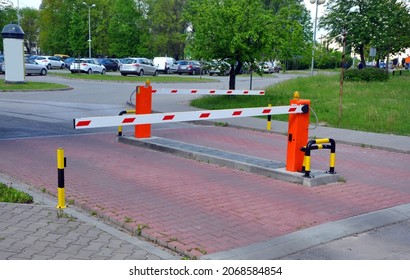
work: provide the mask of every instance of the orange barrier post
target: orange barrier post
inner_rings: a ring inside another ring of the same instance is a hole
[[[310,104],[310,100],[299,99],[299,92],[295,91],[293,97],[293,99],[289,101],[291,105],[307,105],[305,110],[302,109],[304,113],[300,114],[289,114],[288,135],[287,155],[286,162],[286,170],[293,172],[302,172],[303,163],[304,157],[304,153],[301,149],[301,147],[305,146],[308,140],[308,132],[310,116],[309,109]]]
[[[135,113],[138,114],[151,114],[152,110],[152,87],[149,80],[147,80],[145,86],[137,86],[136,103],[136,109]],[[134,136],[136,138],[147,138],[151,137],[151,124],[142,124],[140,125],[135,125]]]

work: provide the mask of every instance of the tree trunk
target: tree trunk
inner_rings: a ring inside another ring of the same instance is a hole
[[[366,63],[364,53],[364,48],[363,44],[360,44],[359,49],[360,59],[363,65],[363,67],[366,67]]]
[[[236,74],[234,70],[233,72],[233,68],[231,68],[229,80],[229,89],[231,90],[235,90],[236,78]]]

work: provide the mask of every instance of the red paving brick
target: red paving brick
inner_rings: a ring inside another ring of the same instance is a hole
[[[410,185],[407,178],[410,173],[410,155],[338,144],[336,152],[336,170],[347,182],[310,188],[240,171],[195,161],[116,142],[114,134],[93,134],[76,136],[7,140],[0,141],[0,172],[55,195],[57,190],[56,148],[64,147],[68,165],[65,171],[67,201],[72,199],[78,204],[136,232],[142,227],[142,235],[194,256],[236,248],[272,238],[308,227],[410,202]],[[286,137],[281,135],[229,128],[200,126],[188,128],[153,130],[153,135],[284,162],[286,155]],[[328,150],[312,152],[312,168],[326,170],[328,166]]]

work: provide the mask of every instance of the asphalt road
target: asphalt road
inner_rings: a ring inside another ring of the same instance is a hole
[[[109,128],[77,131],[72,128],[73,118],[97,116],[116,116],[123,110],[130,108],[127,104],[137,85],[143,85],[143,83],[133,83],[93,81],[70,79],[50,75],[46,76],[27,76],[26,81],[36,81],[65,84],[73,89],[58,91],[12,92],[0,92],[0,139],[9,139],[25,137],[38,137],[109,131],[116,131],[116,128]],[[216,82],[196,83],[165,83],[151,84],[155,88],[199,88],[228,89],[228,77],[217,77],[203,76],[212,79]],[[167,112],[170,103],[175,104],[184,105],[197,96],[187,95],[162,95],[153,97],[153,110]],[[267,86],[293,77],[289,75],[267,75],[263,77],[257,76],[252,78],[253,89],[261,89]],[[237,76],[237,89],[248,89],[250,81],[249,77]],[[109,72],[108,75],[119,75],[119,72]],[[180,111],[187,109],[182,105]],[[0,75],[0,79],[4,79],[4,75]],[[49,72],[62,71],[62,70],[53,70]]]

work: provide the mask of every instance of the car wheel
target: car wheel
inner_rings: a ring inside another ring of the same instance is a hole
[[[87,74],[92,74],[92,69],[90,69],[92,68],[88,69]]]
[[[47,70],[46,69],[42,69],[40,73],[40,75],[45,76],[47,74]]]
[[[141,69],[139,73],[139,76],[144,76],[144,71]]]
[[[107,72],[106,71],[104,68],[101,73],[101,75],[103,75]]]
[[[127,76],[127,74],[125,73],[121,73],[122,76]]]
[[[65,65],[63,63],[60,67],[60,69],[64,69],[65,67]]]
[[[158,76],[158,71],[156,69],[153,75],[154,76]]]
[[[170,74],[170,69],[168,67],[165,71],[165,74]]]
[[[51,69],[51,64],[48,64],[47,67],[47,69]]]

